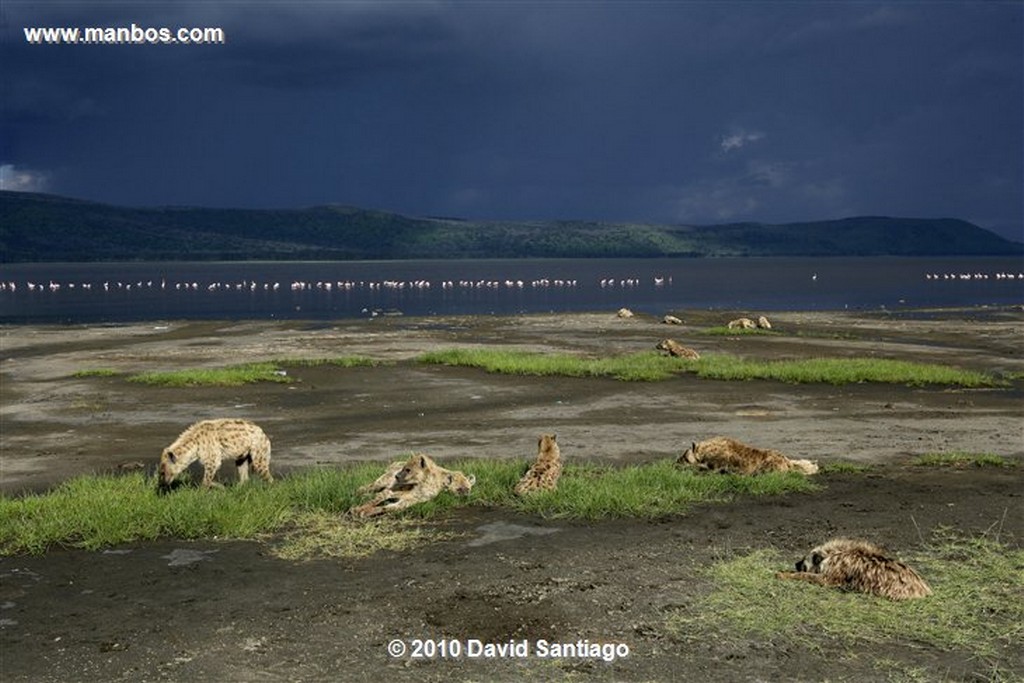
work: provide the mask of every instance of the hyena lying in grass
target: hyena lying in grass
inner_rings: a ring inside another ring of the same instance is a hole
[[[476,480],[474,475],[466,475],[460,471],[448,470],[438,465],[430,457],[423,454],[415,454],[406,461],[399,461],[391,464],[383,475],[369,485],[360,488],[360,493],[372,493],[377,495],[370,501],[352,508],[349,513],[357,517],[373,517],[389,512],[397,511],[434,498],[442,491],[449,491],[458,495],[468,495]]]
[[[158,487],[162,490],[169,489],[174,479],[192,463],[198,460],[204,468],[202,485],[207,488],[220,485],[214,479],[224,459],[233,460],[237,468],[240,485],[248,481],[250,463],[256,473],[269,482],[273,481],[269,468],[271,443],[261,428],[252,422],[244,419],[214,419],[197,422],[184,431],[173,443],[163,450],[160,458]]]
[[[882,549],[866,541],[846,539],[835,539],[813,549],[805,558],[796,563],[796,572],[777,572],[777,578],[800,580],[824,586],[866,593],[894,600],[901,600],[924,597],[932,594],[931,589],[920,575],[907,564],[887,556]]]
[[[535,491],[556,489],[562,470],[562,464],[560,456],[560,450],[554,434],[542,434],[538,441],[538,454],[535,461],[519,481],[514,490],[517,495],[524,495]]]
[[[691,446],[677,461],[677,465],[691,465],[701,469],[724,473],[748,475],[777,471],[796,471],[809,475],[817,473],[820,469],[814,461],[790,459],[778,451],[753,447],[728,437],[716,437],[699,443],[693,442]]]

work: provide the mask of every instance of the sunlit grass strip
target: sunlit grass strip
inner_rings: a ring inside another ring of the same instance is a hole
[[[999,386],[1000,382],[989,374],[947,366],[886,359],[858,358],[820,358],[801,360],[752,360],[724,354],[710,354],[693,361],[670,357],[651,352],[645,352],[594,359],[559,353],[540,353],[494,349],[462,349],[456,348],[427,353],[418,357],[419,362],[453,366],[476,367],[492,373],[547,376],[594,377],[604,376],[633,381],[654,381],[666,379],[680,372],[692,372],[703,378],[734,381],[760,379],[797,383],[823,383],[835,385],[865,382],[889,383],[916,386],[929,384],[969,387]]]
[[[185,486],[161,496],[156,493],[155,481],[138,473],[119,477],[87,476],[68,481],[45,494],[16,498],[0,497],[0,554],[40,553],[56,545],[94,549],[127,542],[160,538],[253,538],[263,534],[290,529],[300,534],[331,530],[343,532],[346,525],[325,525],[321,515],[340,517],[354,505],[366,499],[356,489],[378,477],[384,466],[377,464],[362,464],[349,467],[303,471],[266,485],[260,482],[208,491]],[[648,518],[684,513],[695,504],[729,500],[742,495],[775,495],[816,489],[814,482],[796,474],[775,474],[751,477],[697,475],[667,462],[622,468],[587,465],[567,465],[558,490],[518,499],[512,492],[515,483],[527,468],[527,461],[466,460],[443,464],[476,475],[478,483],[466,499],[445,492],[432,501],[408,509],[399,518],[431,518],[466,505],[496,506],[548,517],[582,519],[635,517]]]
[[[968,387],[982,387],[997,386],[1001,383],[993,376],[985,373],[948,366],[887,359],[863,358],[818,358],[798,360],[750,360],[728,355],[707,355],[692,365],[692,369],[702,378],[725,380],[749,380],[754,379],[773,380],[792,383],[822,383],[836,385],[869,382],[919,386],[927,384]]]
[[[995,454],[984,453],[952,452],[950,453],[931,453],[918,456],[912,460],[912,464],[920,466],[945,467],[961,468],[966,467],[1014,467],[1020,463]]]
[[[700,570],[714,583],[714,590],[694,609],[672,615],[667,624],[670,631],[683,641],[694,639],[764,637],[812,648],[836,638],[848,644],[913,642],[945,651],[962,650],[984,658],[1015,657],[1019,667],[1019,649],[1024,632],[1024,550],[1009,547],[990,537],[969,538],[942,529],[922,551],[906,559],[925,576],[935,594],[927,598],[900,602],[854,593],[845,593],[800,582],[777,580],[774,573],[790,568],[793,558],[772,550],[759,550]]]
[[[182,387],[189,386],[234,386],[262,382],[287,383],[293,381],[280,368],[277,363],[268,362],[235,365],[223,368],[187,369],[178,371],[148,372],[130,376],[128,381],[154,386]]]
[[[693,362],[649,352],[644,352],[604,358],[588,358],[561,353],[551,353],[547,354],[500,349],[460,349],[456,348],[426,353],[416,359],[422,363],[452,366],[477,367],[493,373],[521,375],[581,377],[611,377],[626,381],[653,381],[667,379],[680,371]]]
[[[779,335],[778,331],[772,329],[756,328],[730,328],[726,326],[716,326],[700,330],[700,334],[711,336],[746,336],[769,335]]]

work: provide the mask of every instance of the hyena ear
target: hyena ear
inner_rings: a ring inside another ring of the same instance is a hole
[[[176,457],[174,453],[173,452],[168,450],[169,451],[165,451],[166,458],[172,463],[176,462]]]
[[[476,478],[475,474],[469,474],[467,478],[470,486],[474,486],[476,482]]]
[[[420,467],[426,469],[427,467],[426,457],[422,455],[421,454],[420,461]]]
[[[814,552],[811,557],[812,565],[816,567],[820,566],[824,558],[820,553]]]

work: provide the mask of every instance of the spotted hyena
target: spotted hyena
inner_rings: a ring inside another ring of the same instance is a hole
[[[807,581],[818,585],[866,593],[894,600],[901,600],[925,597],[932,594],[931,589],[920,575],[908,565],[887,555],[884,550],[866,541],[847,539],[834,539],[814,548],[807,556],[796,563],[796,572],[777,572],[777,578]]]
[[[361,488],[360,492],[366,494],[370,493],[375,494],[371,501],[352,508],[349,513],[357,517],[373,517],[389,512],[397,511],[434,498],[442,491],[449,491],[458,495],[468,495],[476,480],[474,475],[466,475],[459,471],[449,470],[440,466],[429,457],[423,454],[414,454],[406,461],[399,461],[391,464],[382,476],[370,484]]]
[[[198,460],[204,468],[203,487],[218,486],[213,479],[225,459],[233,460],[236,465],[240,483],[245,484],[248,479],[250,462],[256,473],[269,482],[273,481],[269,468],[271,443],[261,428],[252,422],[244,419],[214,419],[197,422],[184,431],[173,443],[163,450],[160,458],[159,473],[159,486],[163,489],[169,488],[176,477],[192,463]]]
[[[742,318],[734,319],[727,324],[728,329],[757,329],[757,324],[749,318],[741,317]]]
[[[656,345],[656,350],[666,351],[670,356],[683,358],[691,360],[697,360],[701,357],[696,350],[686,347],[672,339],[665,339]]]
[[[796,471],[810,475],[818,472],[818,465],[813,461],[791,459],[775,450],[757,448],[727,437],[716,437],[699,443],[693,442],[690,448],[677,460],[677,464],[695,466],[701,469],[734,474],[749,475],[775,471]]]
[[[514,490],[517,495],[524,495],[535,491],[556,489],[562,470],[562,464],[560,454],[560,449],[554,434],[542,434],[538,441],[538,454],[535,461],[519,481]]]

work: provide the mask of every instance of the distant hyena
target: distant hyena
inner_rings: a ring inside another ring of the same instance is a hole
[[[691,360],[697,360],[701,357],[696,350],[686,347],[672,339],[665,339],[658,343],[655,348],[658,350],[666,351],[670,356],[683,358]]]
[[[248,481],[250,462],[255,472],[268,482],[273,481],[269,468],[271,443],[261,428],[250,421],[242,419],[214,419],[197,422],[184,431],[171,445],[164,449],[161,455],[159,469],[159,484],[161,488],[168,488],[176,477],[197,459],[204,467],[203,487],[216,486],[214,478],[224,459],[235,461],[241,485]]]
[[[695,442],[676,462],[681,465],[693,465],[703,469],[726,473],[748,475],[774,471],[798,471],[808,475],[817,473],[819,468],[815,462],[808,460],[793,460],[775,450],[752,447],[737,440],[726,437],[716,437],[699,443]]]
[[[475,476],[441,467],[428,456],[414,453],[408,460],[392,463],[383,474],[370,484],[360,488],[360,493],[375,493],[373,500],[349,509],[351,515],[362,518],[379,516],[387,512],[398,511],[436,497],[443,490],[462,496],[468,495],[476,481]]]
[[[932,594],[931,589],[920,575],[908,565],[887,555],[884,550],[866,541],[846,539],[834,539],[813,549],[805,558],[796,563],[796,572],[777,572],[777,578],[799,580],[849,591],[858,591],[894,600],[900,600],[925,597]]]
[[[560,450],[554,434],[542,434],[538,441],[538,454],[535,461],[513,489],[517,495],[524,495],[535,491],[556,489],[562,470],[562,464],[560,456]]]
[[[742,317],[731,321],[727,325],[728,329],[756,329],[757,325],[755,321],[745,317]]]

